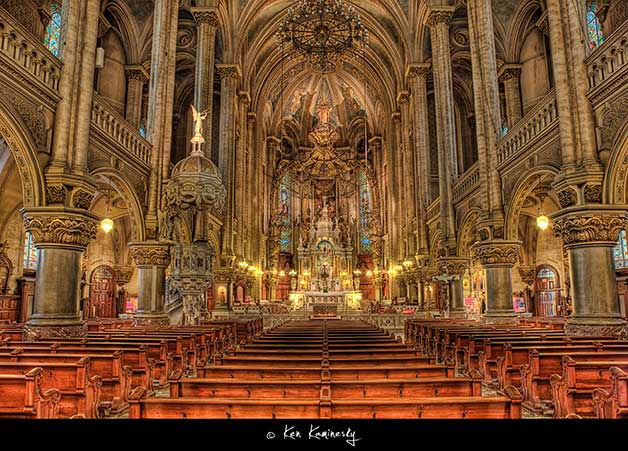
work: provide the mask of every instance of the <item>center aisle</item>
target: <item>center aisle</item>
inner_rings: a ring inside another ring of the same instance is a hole
[[[170,378],[170,398],[148,397],[130,401],[130,418],[213,418],[312,419],[326,418],[341,419],[373,419],[384,418],[405,419],[428,418],[521,418],[521,397],[515,390],[492,397],[481,397],[481,378],[455,377],[453,365],[440,364],[401,343],[382,329],[357,321],[329,320],[292,321],[267,331],[250,343],[243,346],[233,355],[216,360],[215,364],[197,367],[196,377]]]

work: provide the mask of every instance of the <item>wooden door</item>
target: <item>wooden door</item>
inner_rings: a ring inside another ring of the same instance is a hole
[[[537,275],[535,283],[536,305],[535,315],[549,317],[557,315],[557,307],[559,299],[560,291],[558,284],[558,280],[556,272],[551,268],[547,267],[543,267],[537,270]]]
[[[93,271],[91,278],[91,285],[89,306],[85,314],[85,318],[100,317],[116,317],[114,297],[115,283],[113,270],[107,266],[100,266]]]

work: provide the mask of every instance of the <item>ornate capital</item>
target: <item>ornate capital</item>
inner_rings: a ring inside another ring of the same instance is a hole
[[[409,92],[407,91],[400,91],[397,96],[397,103],[400,104],[408,104],[409,102]]]
[[[234,78],[236,79],[241,77],[241,71],[239,65],[233,64],[217,64],[216,66],[217,72],[221,80],[229,78]]]
[[[191,7],[190,10],[194,18],[197,25],[203,24],[207,24],[213,27],[219,27],[219,20],[218,15],[215,9],[211,8],[199,7]]]
[[[431,69],[431,63],[421,63],[419,64],[412,64],[408,65],[406,72],[406,76],[408,79],[419,78],[426,78],[429,73],[430,73]]]
[[[101,38],[104,36],[111,27],[111,24],[102,13],[99,14],[98,31],[98,37]]]
[[[438,264],[441,272],[448,275],[459,276],[463,275],[467,269],[469,265],[469,260],[466,258],[450,257],[446,257],[438,260]]]
[[[472,247],[475,256],[483,266],[512,266],[517,262],[519,255],[521,242],[515,241],[495,240],[493,241],[481,242],[474,245]]]
[[[245,105],[249,105],[251,101],[251,96],[250,98],[249,92],[245,91],[240,91],[238,95],[238,99],[241,104]]]
[[[614,210],[601,208],[597,209],[593,209],[589,206],[588,208],[575,208],[563,210],[557,213],[552,219],[552,224],[554,235],[562,238],[565,246],[570,246],[589,243],[605,243],[609,245],[614,245],[621,230],[625,228],[628,221],[628,215],[625,210]]]
[[[430,8],[426,22],[427,25],[431,27],[441,24],[449,25],[454,12],[454,7],[448,7],[444,6],[442,7],[438,7]]]
[[[520,276],[523,282],[528,286],[533,286],[536,279],[536,266],[531,265],[529,266],[520,266],[517,268]]]
[[[593,203],[602,203],[602,186],[599,184],[587,184],[584,189],[584,195],[586,202]]]
[[[156,242],[145,242],[143,243],[136,243],[130,244],[131,250],[131,255],[135,264],[138,266],[168,266],[170,262],[170,258],[169,245],[164,243]]]
[[[560,204],[562,208],[566,208],[570,206],[575,205],[577,201],[577,194],[575,190],[569,188],[558,192],[558,199]]]
[[[127,284],[130,280],[133,274],[134,268],[129,266],[119,267],[114,268],[115,273],[116,283],[120,286]]]
[[[47,185],[46,188],[46,203],[49,204],[57,203],[64,204],[66,199],[67,192],[66,188],[62,185]]]
[[[72,199],[72,206],[80,209],[89,210],[92,201],[94,196],[94,194],[83,189],[79,189],[73,192]]]
[[[89,244],[90,240],[96,237],[96,233],[98,222],[98,218],[91,213],[70,209],[59,208],[61,209],[43,208],[20,209],[24,219],[25,229],[32,234],[34,242],[38,245],[55,245],[75,247],[83,249]]]
[[[141,65],[128,65],[125,69],[127,80],[137,80],[143,83],[147,83],[150,77],[148,71]]]
[[[504,64],[501,69],[499,75],[499,79],[502,81],[513,79],[519,79],[521,74],[521,64]]]

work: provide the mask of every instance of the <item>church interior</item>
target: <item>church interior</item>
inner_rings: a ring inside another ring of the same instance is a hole
[[[417,419],[628,418],[628,0],[0,0],[0,418],[171,419]]]

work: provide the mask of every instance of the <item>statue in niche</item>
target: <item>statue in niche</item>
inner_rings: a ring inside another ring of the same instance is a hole
[[[310,237],[310,232],[312,228],[312,219],[310,215],[310,210],[309,206],[306,212],[300,219],[297,219],[297,226],[299,226],[301,242],[301,247],[305,248],[309,247]]]
[[[337,227],[340,241],[343,247],[347,247],[349,244],[349,225],[347,220],[345,216],[341,215],[337,220]]]

